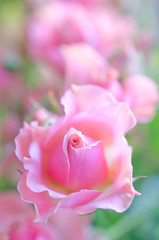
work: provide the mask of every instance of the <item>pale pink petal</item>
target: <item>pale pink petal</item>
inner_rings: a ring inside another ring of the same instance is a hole
[[[133,199],[135,194],[134,193],[129,191],[129,184],[126,184],[126,185],[119,189],[116,188],[116,191],[112,192],[108,193],[103,199],[92,202],[89,203],[89,204],[81,206],[82,207],[77,207],[75,210],[78,212],[85,214],[90,211],[94,211],[98,208],[105,209],[111,209],[116,211],[117,212],[122,212],[126,210],[130,205]]]
[[[30,190],[30,188],[26,185],[27,179],[27,170],[22,176],[18,184],[18,190],[20,193],[23,200],[27,202],[32,203],[34,204],[37,212],[37,215],[35,221],[42,221],[40,222],[47,221],[47,220],[50,215],[55,209],[57,201],[57,199],[52,198],[48,193],[48,191],[45,191],[37,193]]]
[[[36,138],[40,145],[43,140],[46,135],[47,137],[47,135],[49,128],[50,127],[41,127],[34,123],[31,125],[30,125],[25,122],[24,125],[24,127],[20,129],[20,132],[16,138],[15,137],[16,148],[15,152],[19,160],[23,161],[24,156],[25,157],[29,158],[30,156],[29,151],[30,143],[35,140]]]
[[[69,178],[70,164],[65,154],[64,153],[63,148],[63,144],[61,141],[60,143],[56,145],[52,152],[51,157],[49,160],[48,165],[48,173],[52,180],[58,184],[65,185],[68,181]]]
[[[62,105],[63,103],[65,113],[66,115],[83,111],[87,111],[93,108],[105,103],[113,102],[115,103],[116,101],[112,94],[106,90],[100,87],[92,85],[83,85],[81,86],[73,85],[71,90],[68,90],[64,95],[61,100]]]
[[[72,210],[76,209],[76,208],[87,204],[92,201],[93,201],[99,196],[102,194],[102,191],[92,190],[88,190],[84,189],[86,190],[82,190],[78,192],[72,193],[68,196],[60,201],[59,206],[57,207],[66,208],[71,208]],[[86,213],[90,213],[89,211]]]

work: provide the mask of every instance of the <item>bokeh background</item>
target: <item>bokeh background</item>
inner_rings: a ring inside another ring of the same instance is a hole
[[[7,70],[7,74],[6,78],[10,78],[9,73],[12,79],[17,78],[16,83],[11,84],[10,88],[0,89],[0,155],[1,159],[0,186],[0,191],[8,189],[17,189],[11,167],[8,171],[8,164],[12,164],[12,159],[14,159],[14,146],[13,139],[16,134],[17,129],[22,125],[23,120],[27,120],[30,109],[24,109],[24,104],[28,104],[21,101],[27,94],[32,94],[34,89],[37,89],[41,83],[41,76],[36,62],[29,58],[25,45],[26,39],[26,35],[25,28],[28,15],[32,10],[31,3],[29,6],[29,1],[19,0],[0,0],[0,61],[3,68]],[[157,109],[156,117],[150,123],[144,124],[138,124],[127,136],[129,143],[134,148],[132,161],[134,177],[141,176],[147,176],[147,178],[141,178],[135,181],[134,185],[137,191],[141,192],[141,196],[136,197],[131,206],[127,211],[121,214],[116,213],[110,210],[98,210],[92,215],[94,228],[105,237],[103,239],[118,240],[155,240],[159,239],[159,110]],[[158,85],[159,83],[159,0],[150,0],[117,0],[113,2],[122,14],[128,14],[134,18],[141,33],[149,32],[150,45],[148,53],[145,55],[138,49],[138,60],[140,64],[140,68],[141,72],[155,80]],[[43,97],[42,102],[48,107],[48,100]],[[14,113],[19,113],[19,119]],[[13,101],[17,103],[13,106]]]

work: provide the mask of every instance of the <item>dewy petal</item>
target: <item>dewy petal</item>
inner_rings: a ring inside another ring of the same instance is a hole
[[[83,111],[88,111],[93,108],[105,103],[115,103],[116,101],[112,94],[108,91],[98,86],[92,85],[80,85],[82,86],[73,85],[71,90],[68,90],[64,95],[61,100],[61,102],[64,107],[65,114],[67,115],[80,112]]]
[[[86,138],[80,132],[75,129],[71,128],[67,134],[65,135],[63,147],[66,155],[69,161],[70,165],[69,181],[67,185],[67,188],[71,189],[73,191],[78,191],[81,189],[91,189],[104,183],[107,177],[107,170],[106,161],[104,153],[104,143],[101,141],[95,142],[91,144],[88,144],[88,142]],[[74,139],[77,141],[72,143],[72,139]]]

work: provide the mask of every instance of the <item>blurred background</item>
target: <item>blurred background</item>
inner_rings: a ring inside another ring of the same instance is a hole
[[[12,169],[19,169],[18,163],[14,154],[14,139],[24,120],[30,120],[30,115],[37,102],[56,112],[57,99],[52,92],[48,94],[49,80],[52,76],[46,62],[40,61],[32,57],[29,52],[27,46],[27,27],[29,16],[42,4],[47,1],[25,0],[0,0],[0,159],[0,191],[7,189],[16,189],[17,175]],[[92,223],[96,231],[104,237],[103,239],[118,240],[155,240],[159,239],[159,146],[159,112],[157,108],[155,117],[150,123],[144,124],[138,124],[127,136],[129,144],[133,146],[133,156],[132,161],[134,177],[143,176],[147,176],[147,178],[140,178],[134,182],[135,189],[143,194],[135,198],[131,206],[126,212],[119,214],[110,210],[97,210],[92,216]],[[157,0],[124,0],[115,0],[110,3],[123,15],[131,16],[137,26],[140,39],[137,44],[136,60],[140,69],[140,72],[155,80],[158,85],[159,83],[159,1]],[[50,104],[51,97],[53,104]]]

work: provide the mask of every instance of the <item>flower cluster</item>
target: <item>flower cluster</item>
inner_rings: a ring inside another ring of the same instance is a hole
[[[22,239],[39,240],[71,240],[75,239],[84,240],[95,239],[90,237],[88,229],[91,223],[90,216],[78,216],[92,213],[99,209],[112,209],[119,213],[125,211],[130,205],[135,196],[140,194],[133,188],[132,147],[127,143],[126,135],[136,124],[149,122],[155,116],[155,110],[159,97],[157,86],[153,80],[141,73],[137,49],[142,39],[134,19],[121,13],[115,4],[103,0],[51,1],[26,1],[29,13],[26,18],[25,31],[25,40],[20,44],[25,46],[25,51],[19,47],[16,54],[23,59],[22,67],[29,58],[26,68],[16,69],[15,73],[4,65],[3,61],[6,56],[3,52],[0,62],[0,99],[3,103],[3,113],[0,117],[3,150],[2,152],[3,160],[0,164],[0,177],[6,177],[13,185],[17,184],[18,194],[16,191],[0,192],[0,239],[18,240]],[[148,51],[150,43],[141,47],[141,51]],[[37,75],[37,80],[27,75],[27,71]],[[35,69],[28,70],[30,61],[35,64]],[[16,148],[12,144],[14,137]],[[35,206],[35,211],[31,208],[31,204]]]

